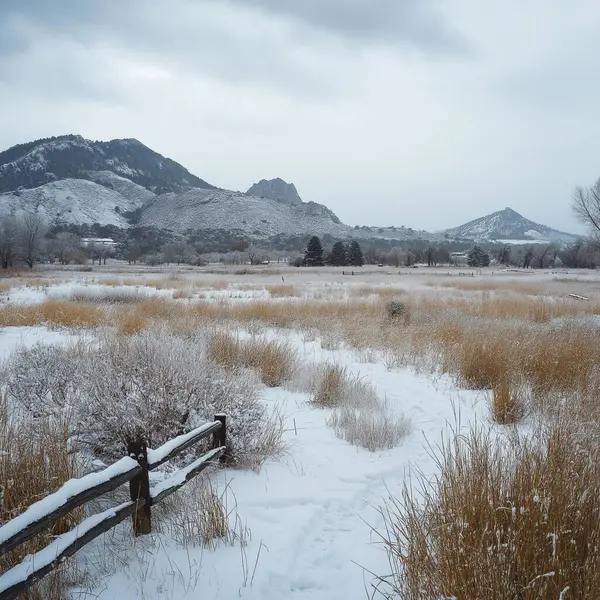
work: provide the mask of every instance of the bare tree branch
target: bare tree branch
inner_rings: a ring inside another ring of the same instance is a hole
[[[592,186],[587,188],[577,187],[574,191],[572,203],[572,209],[577,219],[584,223],[589,227],[591,236],[596,238],[600,236],[600,179]]]

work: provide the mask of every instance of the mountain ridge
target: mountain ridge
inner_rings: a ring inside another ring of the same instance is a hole
[[[0,152],[0,211],[5,214],[23,211],[36,211],[44,214],[52,225],[109,224],[124,229],[137,225],[168,230],[179,235],[191,230],[236,230],[257,238],[284,235],[312,234],[361,239],[373,238],[402,241],[418,239],[436,241],[452,237],[477,241],[491,238],[548,239],[573,241],[579,237],[527,220],[510,207],[443,232],[416,231],[409,227],[347,226],[325,205],[310,201],[304,203],[294,184],[279,178],[260,180],[243,193],[217,187],[198,177],[176,162],[159,154],[134,138],[117,139],[106,142],[88,140],[75,133],[19,144]]]
[[[475,219],[456,227],[443,230],[442,233],[447,237],[459,239],[471,239],[475,241],[500,241],[505,240],[524,241],[573,242],[582,237],[577,235],[557,230],[545,225],[529,220],[509,206],[499,211]]]
[[[0,193],[12,191],[22,187],[31,189],[53,181],[69,178],[76,179],[88,179],[87,173],[95,171],[109,171],[124,177],[154,192],[181,191],[193,187],[216,189],[216,187],[197,177],[176,162],[157,153],[134,138],[116,139],[106,142],[88,140],[77,134],[68,134],[16,145],[0,153]]]

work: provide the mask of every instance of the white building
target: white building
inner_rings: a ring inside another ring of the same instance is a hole
[[[115,248],[118,244],[111,238],[82,238],[81,242],[83,246],[87,247],[91,245],[96,246],[101,246],[109,248]]]

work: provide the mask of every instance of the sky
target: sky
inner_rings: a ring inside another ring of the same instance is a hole
[[[583,232],[568,207],[574,186],[592,184],[600,175],[600,35],[600,3],[593,0],[279,0],[52,0],[0,0],[0,149],[42,137],[75,132],[91,139],[135,138],[218,187],[245,191],[259,179],[280,177],[295,184],[303,200],[324,203],[346,223],[436,230],[450,227],[509,206],[529,218],[564,231]]]

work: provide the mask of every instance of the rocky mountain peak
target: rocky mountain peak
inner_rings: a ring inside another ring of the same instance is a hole
[[[247,192],[247,195],[266,198],[282,202],[291,205],[298,205],[302,204],[302,200],[298,193],[294,184],[285,182],[282,178],[277,178],[270,180],[263,179],[251,186]]]

